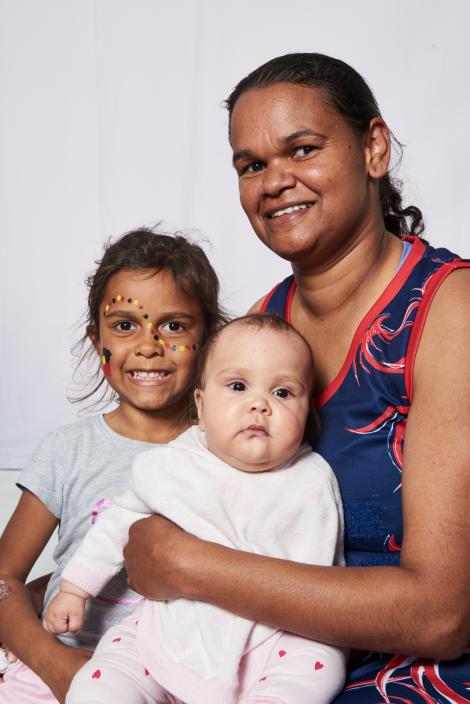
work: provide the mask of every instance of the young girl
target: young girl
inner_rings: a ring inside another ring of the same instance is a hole
[[[218,280],[203,251],[180,236],[168,236],[143,229],[130,232],[107,248],[95,273],[89,280],[88,323],[84,340],[90,340],[90,353],[96,355],[101,367],[94,390],[110,387],[117,403],[116,409],[106,414],[87,417],[48,434],[20,476],[19,485],[23,493],[0,541],[0,638],[21,660],[6,673],[0,688],[0,704],[63,701],[73,675],[88,658],[101,636],[108,628],[134,610],[139,597],[128,589],[124,570],[113,579],[98,599],[90,599],[81,633],[60,635],[59,640],[44,631],[23,585],[32,566],[59,523],[59,540],[54,555],[58,566],[49,583],[44,602],[45,608],[57,591],[63,567],[103,507],[109,504],[109,498],[126,488],[134,455],[157,444],[166,444],[191,425],[190,399],[192,395],[193,378],[200,346],[224,319],[218,306]]]
[[[342,513],[338,488],[330,466],[303,442],[313,381],[311,353],[306,341],[278,316],[256,314],[235,320],[210,339],[201,356],[201,369],[195,394],[200,421],[168,445],[138,455],[129,487],[98,520],[65,568],[59,593],[45,611],[44,625],[52,634],[81,628],[85,604],[122,568],[124,547],[132,523],[153,513],[162,514],[197,536],[228,547],[320,565],[338,564],[342,554]],[[344,682],[345,658],[341,650],[246,620],[208,604],[186,600],[165,603],[146,599],[134,615],[110,630],[101,641],[94,656],[73,681],[66,704],[109,704],[120,701],[130,704],[206,703],[229,704],[328,704],[338,692]]]

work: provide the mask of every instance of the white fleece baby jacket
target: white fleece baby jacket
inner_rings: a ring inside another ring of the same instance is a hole
[[[123,565],[123,548],[127,542],[129,526],[134,522],[153,513],[162,514],[189,532],[203,539],[241,550],[274,557],[319,565],[342,564],[343,522],[340,495],[335,476],[326,460],[303,445],[287,466],[267,472],[249,473],[236,469],[220,460],[207,449],[204,433],[194,426],[165,446],[160,446],[136,456],[129,488],[113,501],[113,506],[102,513],[63,572],[63,577],[94,596]],[[206,704],[210,702],[236,703],[237,676],[240,660],[245,653],[277,632],[273,628],[244,619],[210,604],[178,598],[169,603],[145,599],[138,619],[137,644],[143,663],[160,684],[178,698],[191,704]]]

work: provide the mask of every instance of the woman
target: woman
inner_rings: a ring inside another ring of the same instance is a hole
[[[255,305],[254,310],[274,310],[286,315],[311,344],[316,363],[317,404],[323,425],[317,448],[331,462],[339,481],[345,506],[347,567],[313,567],[245,554],[195,539],[158,517],[134,525],[126,555],[131,586],[145,596],[161,599],[183,596],[206,601],[244,616],[329,643],[373,653],[354,659],[347,688],[337,701],[470,702],[470,653],[465,650],[470,630],[469,559],[470,511],[470,272],[467,265],[446,250],[428,249],[418,236],[423,226],[418,208],[402,209],[400,195],[389,177],[390,134],[367,84],[353,69],[342,62],[317,54],[299,54],[276,58],[243,79],[227,101],[234,166],[238,172],[241,203],[258,237],[274,252],[292,263],[293,277]]]

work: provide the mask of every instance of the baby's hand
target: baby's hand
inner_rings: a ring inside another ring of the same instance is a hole
[[[85,592],[64,580],[61,584],[60,593],[51,601],[44,614],[42,623],[46,631],[53,634],[74,633],[80,629],[82,625],[86,600],[89,595]]]

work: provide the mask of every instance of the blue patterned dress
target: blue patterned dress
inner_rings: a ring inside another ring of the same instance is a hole
[[[329,461],[338,479],[344,503],[345,521],[345,552],[347,565],[354,566],[399,565],[403,529],[401,491],[402,456],[407,417],[412,397],[412,380],[414,359],[429,307],[441,283],[455,269],[470,266],[447,250],[427,246],[417,238],[405,238],[412,246],[405,261],[383,293],[358,326],[346,359],[338,375],[316,400],[322,430],[315,449]],[[459,660],[439,663],[413,657],[367,653],[354,663],[345,690],[336,700],[336,704],[360,703],[365,704],[398,703],[403,704],[470,703],[470,649]],[[296,285],[294,277],[290,276],[272,290],[263,303],[262,311],[278,313],[290,321],[290,308]]]

